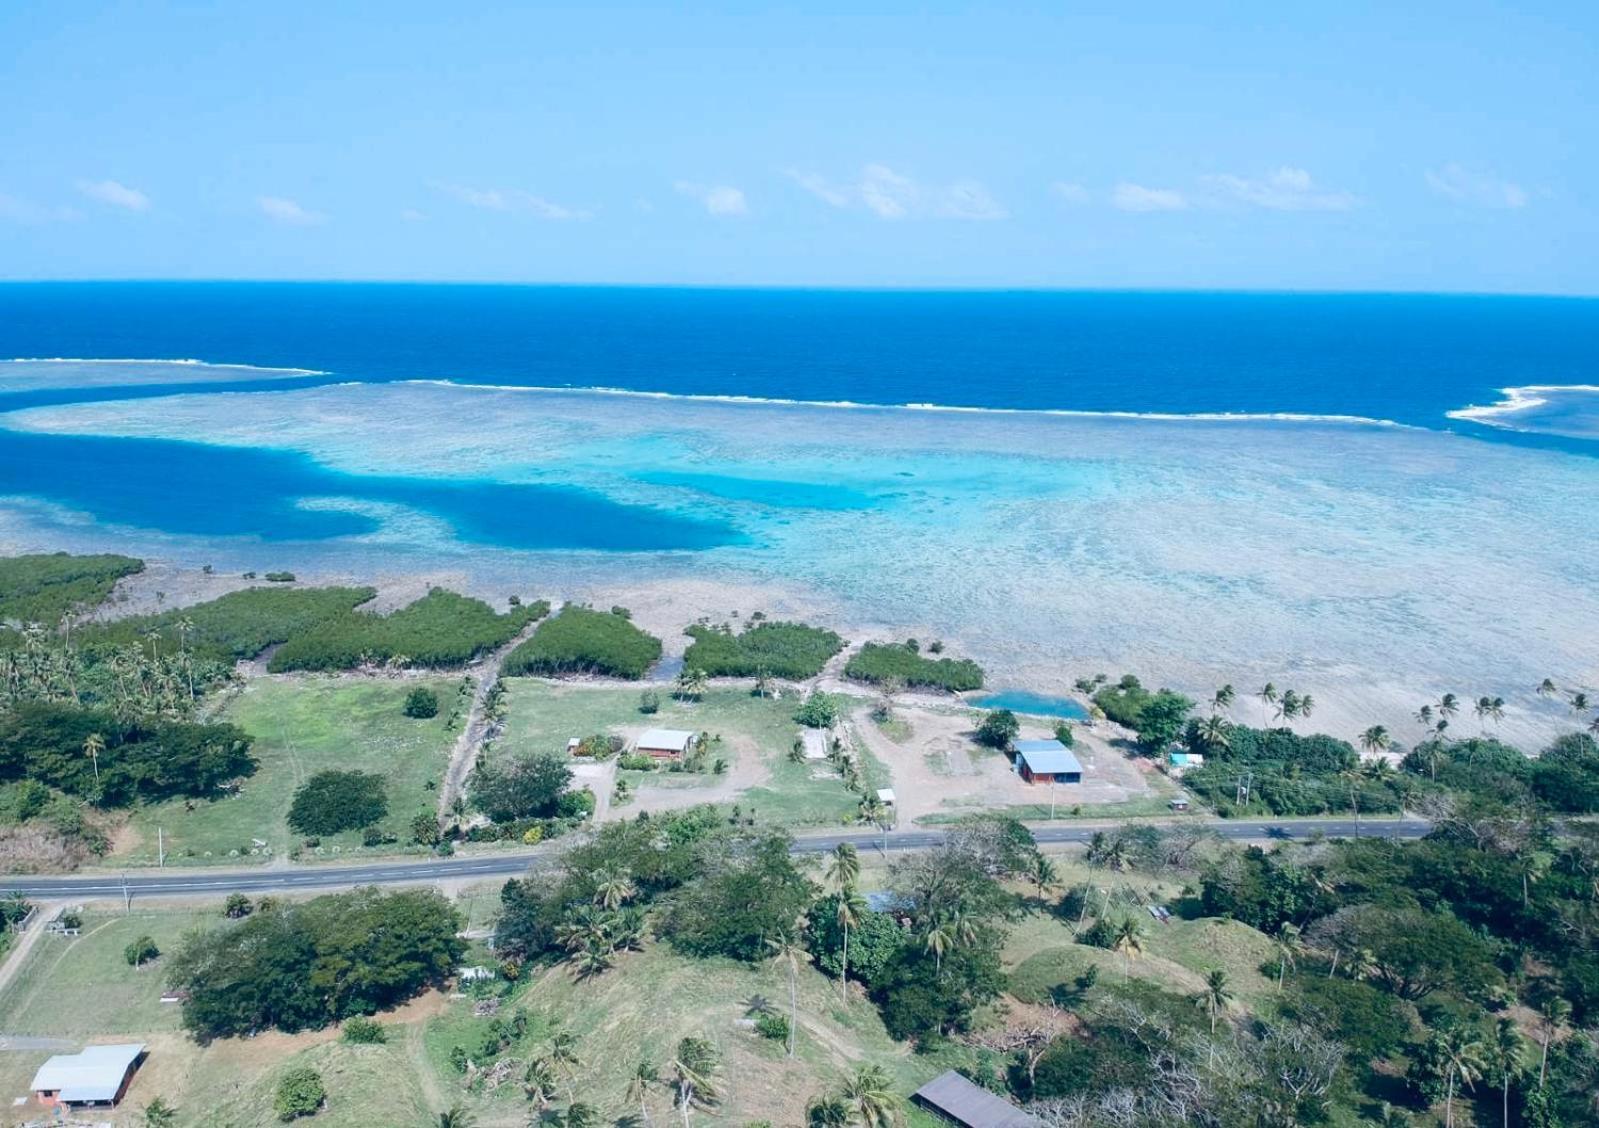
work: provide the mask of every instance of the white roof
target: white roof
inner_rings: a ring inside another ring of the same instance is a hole
[[[650,729],[641,735],[636,743],[636,747],[683,752],[694,742],[695,735],[692,731],[665,729]]]
[[[129,1068],[146,1049],[143,1043],[124,1044],[89,1046],[78,1054],[53,1056],[40,1067],[32,1081],[32,1091],[56,1091],[63,1102],[109,1102],[115,1099]]]
[[[880,802],[890,804],[895,803],[895,794],[893,790],[889,788],[877,789],[877,797]]]

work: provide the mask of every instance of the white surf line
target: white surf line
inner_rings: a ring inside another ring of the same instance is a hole
[[[470,390],[549,394],[588,395],[740,405],[758,405],[845,409],[867,411],[902,411],[1029,416],[1039,415],[1091,419],[1114,419],[1189,422],[1268,422],[1325,423],[1419,430],[1427,428],[1386,419],[1358,415],[1279,412],[1210,412],[1180,413],[1048,408],[1025,408],[949,405],[926,403],[880,404],[843,400],[815,400],[702,393],[678,393],[595,386],[570,386],[508,385],[465,381],[446,378],[414,378],[383,382],[391,384],[434,386]]]
[[[0,363],[29,364],[95,364],[118,365],[164,365],[232,369],[244,371],[273,372],[297,375],[332,375],[326,371],[292,367],[263,366],[229,362],[214,362],[193,358],[131,358],[57,357],[13,357]]]
[[[1505,398],[1491,405],[1470,405],[1445,413],[1449,418],[1508,428],[1509,424],[1500,417],[1547,405],[1549,395],[1566,392],[1599,393],[1599,384],[1538,384],[1508,387],[1499,389]]]

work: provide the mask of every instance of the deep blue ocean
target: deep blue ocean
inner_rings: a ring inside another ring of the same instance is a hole
[[[319,371],[323,376],[217,385],[227,391],[430,378],[494,385],[599,388],[760,399],[1171,414],[1222,413],[1357,416],[1589,454],[1599,448],[1582,438],[1501,430],[1447,418],[1450,410],[1496,401],[1505,386],[1599,383],[1599,300],[1512,297],[1092,292],[893,292],[205,282],[0,284],[0,358],[178,359]],[[0,427],[0,493],[39,498],[117,526],[183,534],[313,542],[373,531],[380,523],[368,513],[302,507],[302,498],[343,496],[409,507],[445,520],[460,541],[517,549],[690,550],[743,543],[744,533],[721,517],[632,504],[577,487],[342,473],[299,453],[158,439],[22,433]],[[76,387],[0,391],[0,410],[208,391],[197,386]],[[741,482],[751,496],[777,485],[796,508],[842,509],[870,504],[837,485]],[[694,474],[665,470],[637,476],[642,483],[694,487]]]

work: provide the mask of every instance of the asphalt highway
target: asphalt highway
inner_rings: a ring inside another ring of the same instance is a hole
[[[421,884],[520,875],[532,868],[549,864],[559,853],[547,849],[461,858],[432,858],[407,862],[351,865],[311,865],[267,867],[110,871],[78,876],[0,876],[0,892],[15,892],[38,899],[61,899],[136,896],[224,896],[230,893],[285,893],[366,885]],[[1261,821],[1195,820],[1225,839],[1262,841],[1355,836],[1357,828],[1353,819],[1294,819]],[[865,851],[883,849],[886,837],[880,833],[852,831],[797,837],[793,849],[796,854],[823,853],[846,841]],[[1363,836],[1412,839],[1424,836],[1431,827],[1424,820],[1366,820],[1358,829]],[[1053,825],[1029,828],[1039,845],[1083,844],[1105,826]],[[941,843],[946,833],[932,828],[887,832],[887,851],[921,850]]]

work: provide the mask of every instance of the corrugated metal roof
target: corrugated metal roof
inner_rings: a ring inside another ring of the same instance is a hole
[[[1042,1122],[1003,1099],[985,1090],[951,1069],[916,1091],[913,1099],[967,1128],[1041,1128]]]
[[[1028,740],[1016,742],[1015,749],[1018,755],[1034,773],[1081,773],[1082,767],[1073,753],[1056,739]]]
[[[639,737],[635,747],[684,752],[693,741],[695,734],[687,730],[649,729]]]
[[[108,1102],[115,1099],[129,1068],[145,1049],[145,1044],[117,1044],[88,1047],[78,1054],[54,1056],[47,1060],[35,1074],[31,1087],[35,1091],[56,1091],[60,1099],[69,1102]]]

